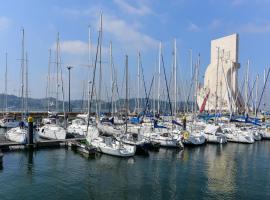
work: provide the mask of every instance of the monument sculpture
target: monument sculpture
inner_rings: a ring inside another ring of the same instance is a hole
[[[241,111],[244,106],[244,102],[240,92],[238,88],[238,69],[240,68],[240,64],[238,62],[238,48],[239,38],[238,34],[233,34],[228,36],[216,39],[211,41],[211,56],[210,63],[207,68],[205,72],[204,79],[204,85],[198,88],[197,103],[200,109],[200,112],[207,111],[230,111],[234,112]]]

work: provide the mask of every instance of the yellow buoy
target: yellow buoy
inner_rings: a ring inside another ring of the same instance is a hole
[[[183,134],[185,140],[187,140],[189,137],[189,132],[188,131],[184,131]]]
[[[28,118],[28,123],[34,122],[33,121],[33,119],[30,115]]]

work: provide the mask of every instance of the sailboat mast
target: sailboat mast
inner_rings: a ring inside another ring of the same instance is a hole
[[[257,109],[258,97],[258,84],[259,76],[257,73],[256,80],[256,86],[255,99],[255,116],[257,116],[257,110],[256,107]]]
[[[177,111],[177,58],[176,53],[177,55],[176,39],[174,39],[174,114],[176,117]]]
[[[51,49],[49,49],[49,57],[48,68],[48,72],[47,83],[48,81],[47,85],[48,83],[47,88],[47,95],[46,93],[47,97],[47,102],[48,112],[50,109],[50,98],[51,90],[50,92],[51,87],[50,85],[51,79],[50,75],[51,67]]]
[[[100,71],[99,76],[99,85],[98,98],[99,102],[98,107],[98,115],[100,118],[101,110],[101,92],[102,76],[102,62],[101,58],[102,59],[101,55],[102,51],[102,14],[101,12],[100,19],[100,38],[99,53],[99,73]]]
[[[128,55],[126,55],[125,59],[126,75],[126,94],[125,103],[126,111],[125,122],[126,126],[125,129],[125,133],[127,133],[127,127],[128,111]]]
[[[89,75],[90,78],[90,69],[93,65],[92,56],[92,51],[91,36],[91,28],[92,27],[88,26],[88,59]],[[90,86],[91,82],[89,79],[88,84],[88,96],[87,113],[89,114],[91,113],[88,113],[90,104]]]
[[[217,63],[216,78],[216,82],[215,97],[215,120],[217,123],[217,116],[216,118],[217,113],[218,101],[218,81],[219,75],[218,77],[219,73],[219,64],[220,54],[220,50],[218,46],[217,48],[217,56],[218,54],[217,59]]]
[[[24,29],[22,29],[22,45],[21,60],[21,118],[23,121],[24,111],[24,53],[25,55],[24,50]]]
[[[160,41],[159,46],[159,52],[158,67],[158,100],[157,105],[158,103],[157,108],[157,113],[160,114],[160,86],[161,70],[161,58],[162,48],[162,44]]]
[[[250,61],[248,59],[247,64],[246,72],[245,87],[245,116],[248,112],[248,104],[247,106],[248,102],[248,86],[249,72]]]
[[[26,86],[25,93],[25,109],[27,115],[28,113],[28,93],[29,95],[28,86],[28,55],[26,51],[25,60],[25,82]]]
[[[114,116],[113,102],[114,100],[114,78],[113,65],[112,50],[112,42],[110,42],[109,46],[110,62],[111,78],[111,106],[110,104],[112,116]]]
[[[140,104],[139,100],[140,96],[140,58],[139,54],[140,54],[138,51],[137,60],[137,112],[139,112]]]
[[[59,31],[57,35],[57,39],[56,54],[56,112],[58,112],[59,91],[59,39],[60,41],[59,35]]]
[[[7,93],[7,76],[8,62],[8,53],[6,52],[5,56],[6,60],[5,58],[6,62],[5,69],[5,112],[7,113],[8,112],[7,103],[7,96],[8,98]]]

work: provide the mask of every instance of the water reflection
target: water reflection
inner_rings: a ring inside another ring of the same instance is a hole
[[[0,187],[4,194],[8,194],[10,200],[20,196],[24,199],[85,199],[193,199],[252,199],[256,198],[263,199],[269,199],[270,195],[269,185],[270,183],[270,142],[265,142],[259,142],[252,145],[235,144],[219,145],[209,145],[193,148],[186,148],[182,151],[171,149],[160,149],[159,153],[151,152],[149,157],[119,158],[100,154],[94,159],[87,159],[79,154],[69,150],[63,149],[52,149],[32,151],[9,152],[5,154],[4,168],[1,172],[1,176]],[[15,187],[18,188],[15,195],[13,191]]]

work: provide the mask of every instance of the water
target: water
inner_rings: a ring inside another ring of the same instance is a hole
[[[117,158],[104,155],[89,159],[78,153],[65,149],[49,149],[32,152],[19,151],[15,152],[6,152],[4,156],[3,165],[0,171],[0,200],[17,199],[44,199],[48,200],[53,199],[63,199],[67,200],[82,199],[193,199],[270,199],[270,141],[261,141],[251,145],[240,144],[214,145],[208,145],[192,148],[187,148],[183,151],[161,149],[159,153],[151,153],[149,157],[143,157],[137,156],[133,158],[125,159]]]

